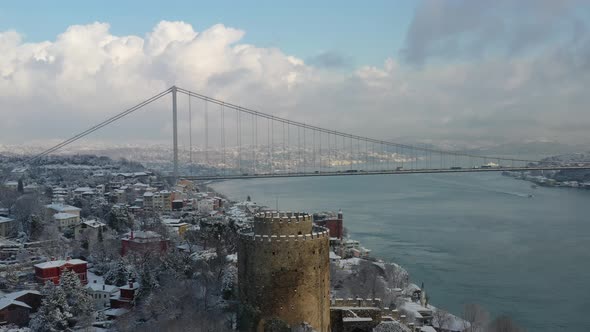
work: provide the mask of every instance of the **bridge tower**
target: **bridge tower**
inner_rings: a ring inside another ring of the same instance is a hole
[[[305,322],[309,324],[317,331],[325,332],[330,330],[329,236],[326,228],[313,226],[312,216],[303,213],[281,212],[266,212],[255,215],[253,228],[241,232],[238,250],[238,282],[240,299],[244,304],[248,304],[260,311],[261,320],[257,328],[258,332],[263,330],[265,322],[272,318],[278,318],[293,327]]]
[[[178,180],[178,141],[177,118],[177,89],[176,85],[171,87],[172,98],[172,102],[173,124],[173,173],[174,181]]]

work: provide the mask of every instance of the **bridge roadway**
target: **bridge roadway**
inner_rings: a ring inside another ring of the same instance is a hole
[[[455,168],[433,169],[411,169],[389,170],[372,171],[358,170],[301,172],[287,173],[263,174],[250,174],[246,173],[230,175],[219,174],[213,175],[185,176],[179,176],[179,178],[190,180],[200,180],[198,181],[215,180],[250,179],[255,178],[274,178],[297,177],[343,176],[352,175],[374,175],[397,174],[415,174],[438,173],[456,173],[479,172],[492,172],[515,171],[542,171],[565,170],[590,170],[590,165],[585,166],[542,166],[520,167],[501,167]]]

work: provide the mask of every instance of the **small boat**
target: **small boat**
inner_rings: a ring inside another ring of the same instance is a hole
[[[533,194],[529,194],[528,197],[531,198],[535,196]]]
[[[531,187],[533,189],[535,189],[539,187],[535,184],[532,184]]]

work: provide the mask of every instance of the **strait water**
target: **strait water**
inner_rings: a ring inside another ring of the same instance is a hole
[[[471,174],[395,175],[353,176],[311,178],[236,180],[216,183],[211,187],[235,200],[243,200],[250,194],[254,201],[275,208],[277,201],[280,209],[312,212],[343,209],[345,224],[351,237],[361,241],[376,257],[399,263],[407,269],[414,283],[424,282],[432,303],[460,315],[465,303],[476,302],[488,309],[493,315],[508,314],[529,331],[590,331],[590,191],[564,188],[531,188],[531,183],[506,177],[493,173]]]

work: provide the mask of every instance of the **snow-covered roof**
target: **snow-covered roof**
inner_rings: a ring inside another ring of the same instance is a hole
[[[14,221],[14,219],[5,217],[1,217],[0,215],[0,223],[3,223],[10,222]]]
[[[92,290],[93,291],[102,291],[110,293],[113,293],[119,290],[119,288],[113,285],[102,284],[96,283],[89,283],[86,287]]]
[[[30,309],[32,309],[30,306],[23,302],[15,300],[8,298],[0,298],[0,310],[4,309],[9,306],[11,305],[15,305],[23,307]]]
[[[27,294],[32,294],[39,295],[40,297],[41,293],[39,291],[35,290],[20,290],[22,291],[18,291],[6,294],[2,297],[10,298],[9,299],[15,300],[20,297]]]
[[[87,264],[87,262],[83,260],[77,259],[70,259],[68,260],[58,260],[41,263],[34,265],[34,267],[42,269],[60,267],[66,264],[74,265]]]
[[[145,197],[150,197],[154,195],[152,192],[146,192],[142,195]]]
[[[49,204],[45,206],[48,208],[54,210],[58,212],[76,211],[80,211],[81,209],[76,207],[64,204],[59,203],[55,203],[53,204]]]
[[[81,224],[85,224],[90,227],[95,228],[101,227],[105,226],[105,224],[97,220],[85,220],[81,222]]]
[[[437,332],[436,329],[435,329],[431,326],[422,326],[420,330],[422,332]]]
[[[163,223],[168,225],[175,224],[179,224],[181,223],[181,219],[173,218],[166,218],[162,220]]]
[[[161,235],[153,231],[134,231],[133,234],[133,238],[136,239],[142,239],[157,238],[161,238]],[[124,234],[123,238],[125,238],[130,239],[131,235],[131,232]]]
[[[344,317],[342,318],[343,322],[370,322],[374,320],[370,317]]]
[[[433,309],[424,307],[421,304],[414,302],[408,300],[402,304],[401,303],[400,309],[405,311],[410,312],[417,318],[421,318],[424,316],[420,313],[424,313],[426,314],[430,312],[431,314],[432,310]]]
[[[329,258],[332,260],[337,260],[341,259],[341,256],[340,256],[336,254],[332,251],[329,251]]]
[[[139,284],[138,282],[134,282],[130,285],[132,286],[131,288],[129,284],[125,284],[125,285],[120,287],[119,289],[128,290],[135,290],[139,288]]]
[[[106,316],[117,317],[119,317],[129,312],[129,309],[123,308],[113,308],[103,311]]]
[[[179,228],[184,226],[188,226],[190,224],[186,223],[177,223],[175,224],[166,224],[167,227],[175,228]]]
[[[78,216],[74,214],[68,213],[58,213],[53,215],[54,219],[58,220],[62,220],[74,218],[78,218]]]

